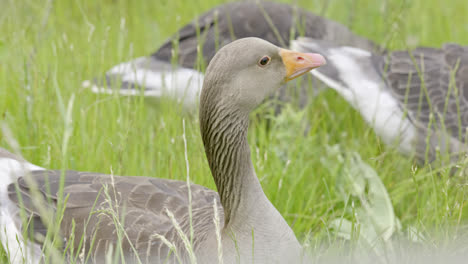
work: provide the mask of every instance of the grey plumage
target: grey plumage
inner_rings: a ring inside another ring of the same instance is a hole
[[[424,127],[428,127],[432,114],[436,121],[435,125],[437,129],[446,129],[456,140],[466,141],[466,127],[468,127],[468,48],[455,44],[445,44],[441,49],[431,48],[417,48],[411,51],[399,51],[391,52],[380,61],[379,69],[387,81],[387,85],[411,113],[411,117],[420,122]]]
[[[441,48],[433,48],[421,47],[408,51],[390,51],[385,54],[381,55],[357,49],[353,49],[328,42],[305,38],[295,41],[294,47],[303,51],[322,52],[328,59],[328,65],[317,70],[314,74],[337,91],[357,109],[374,128],[379,136],[388,142],[396,140],[407,140],[410,145],[404,146],[400,143],[400,149],[406,153],[413,153],[421,161],[430,161],[436,158],[438,152],[451,155],[454,162],[459,158],[458,154],[466,151],[466,136],[468,124],[468,47],[455,44],[446,44]],[[372,96],[366,89],[376,92],[380,96],[387,96],[387,102],[394,100],[395,104],[392,109],[383,107],[369,108],[365,102],[380,100]],[[401,128],[385,124],[384,117],[400,119]],[[382,120],[371,120],[371,115]],[[405,120],[408,120],[411,125],[406,125]],[[391,114],[378,114],[386,112],[391,112]],[[376,113],[368,113],[372,109]]]
[[[161,235],[170,241],[176,243],[177,248],[183,251],[184,247],[170,218],[165,212],[165,208],[173,213],[185,234],[190,234],[189,218],[187,218],[188,206],[187,186],[185,182],[165,179],[142,177],[126,177],[75,171],[66,171],[64,179],[64,190],[62,198],[68,197],[60,230],[62,237],[69,238],[74,236],[75,240],[64,242],[64,246],[75,247],[75,253],[83,234],[85,238],[83,246],[87,252],[92,247],[92,260],[97,263],[102,263],[105,259],[109,245],[117,243],[119,230],[115,223],[114,214],[125,224],[124,229],[127,237],[123,239],[121,246],[127,260],[133,263],[137,260],[137,254],[144,263],[162,263],[166,261],[174,264],[177,260],[157,235]],[[213,213],[213,205],[215,201],[222,221],[223,213],[217,193],[200,185],[191,184],[193,219],[206,219],[206,221],[193,221],[194,233],[198,235],[209,234],[209,230],[214,230]],[[45,170],[31,172],[31,177],[37,185],[46,205],[55,213],[59,195],[59,187],[61,171]],[[35,236],[39,233],[45,238],[48,229],[42,222],[40,212],[32,200],[38,198],[32,196],[29,185],[24,177],[20,177],[17,182],[19,191],[21,195],[21,202],[32,220]],[[20,201],[14,184],[9,184],[8,191],[10,200],[20,206]],[[198,238],[193,241],[195,249],[203,239]],[[183,257],[188,252],[179,252]],[[24,230],[32,226],[23,226]],[[131,249],[133,245],[136,252]],[[41,243],[40,239],[35,242]]]

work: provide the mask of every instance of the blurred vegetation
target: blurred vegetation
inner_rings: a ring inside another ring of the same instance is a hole
[[[0,15],[0,120],[9,128],[21,147],[21,152],[26,159],[40,166],[57,169],[63,168],[126,175],[140,175],[185,180],[185,168],[182,122],[185,118],[191,178],[197,184],[215,188],[208,168],[199,134],[197,115],[186,111],[174,101],[96,94],[82,88],[81,82],[101,75],[114,64],[154,52],[164,40],[198,15],[224,1],[208,0],[199,1],[179,0],[101,0],[46,1],[42,0],[0,0],[3,11]],[[449,169],[418,165],[381,141],[350,106],[334,92],[330,90],[310,98],[311,102],[302,112],[293,104],[279,116],[269,118],[269,121],[253,119],[249,136],[256,170],[266,194],[292,227],[301,241],[307,240],[312,249],[322,243],[334,242],[339,238],[329,227],[334,219],[346,219],[354,223],[360,220],[347,209],[347,204],[337,187],[344,170],[338,154],[330,154],[329,148],[337,146],[344,153],[355,153],[377,173],[387,190],[396,216],[401,221],[402,231],[412,227],[423,233],[454,238],[449,231],[464,229],[468,215],[465,196],[467,190],[465,178],[450,177]],[[438,47],[447,41],[468,45],[468,1],[416,0],[412,1],[392,0],[379,1],[367,0],[299,0],[292,2],[303,8],[341,22],[358,34],[371,39],[391,49],[414,47],[418,45]],[[63,152],[66,125],[64,112],[71,97],[74,96],[70,139],[67,151]],[[0,147],[10,148],[6,136],[0,133]]]

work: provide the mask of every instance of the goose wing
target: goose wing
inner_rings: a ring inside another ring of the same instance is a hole
[[[104,258],[110,245],[122,247],[125,257],[131,259],[137,256],[142,260],[164,260],[171,255],[171,249],[162,241],[160,236],[164,237],[178,248],[183,256],[185,252],[182,242],[167,211],[171,212],[185,234],[189,237],[190,231],[188,190],[185,182],[163,179],[143,177],[125,177],[74,171],[66,171],[64,177],[63,198],[66,204],[60,228],[61,236],[64,240],[64,246],[71,248],[76,252],[83,250],[97,261]],[[45,170],[47,171],[33,171],[30,176],[37,188],[33,188],[31,182],[27,180],[27,176],[18,178],[17,185],[13,184],[8,185],[9,199],[18,206],[23,205],[30,220],[29,226],[25,226],[18,215],[16,224],[24,229],[33,226],[35,243],[42,243],[40,237],[47,235],[48,229],[41,207],[46,209],[56,215],[59,194],[61,171]],[[198,237],[194,244],[211,230],[214,232],[213,217],[213,204],[215,200],[219,206],[219,198],[217,193],[199,185],[191,185],[193,218],[198,220],[192,224]],[[33,195],[32,189],[38,189],[39,197],[43,199],[42,206],[37,204],[38,198]],[[79,247],[80,241],[84,237],[84,249]],[[222,208],[218,206],[219,213],[222,219]],[[174,253],[171,261],[175,260]]]
[[[468,125],[468,48],[455,44],[446,44],[440,49],[420,47],[412,51],[398,51],[389,53],[380,68],[386,79],[388,86],[399,99],[413,118],[426,128],[432,125],[434,129],[447,131],[453,137],[461,141],[466,141],[466,129]]]
[[[292,42],[294,48],[302,51],[323,53],[327,58],[327,64],[311,73],[334,89],[358,110],[364,118],[384,141],[390,144],[397,140],[400,151],[407,154],[414,153],[419,160],[433,160],[438,152],[451,154],[457,160],[457,154],[465,151],[466,129],[468,125],[468,48],[455,44],[446,44],[440,49],[420,47],[410,51],[395,51],[381,55],[361,49],[338,45],[332,42],[308,38],[300,38]]]

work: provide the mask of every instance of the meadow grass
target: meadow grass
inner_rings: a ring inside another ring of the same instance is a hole
[[[183,121],[185,119],[185,135],[192,182],[215,189],[206,160],[199,132],[197,114],[184,111],[183,107],[172,101],[113,95],[94,94],[81,87],[81,82],[98,76],[117,63],[154,52],[163,41],[199,14],[222,2],[217,0],[190,1],[186,0],[165,1],[75,0],[70,1],[0,0],[3,11],[0,16],[0,120],[9,128],[21,147],[21,154],[32,163],[48,168],[113,173],[117,175],[140,175],[185,180],[186,175]],[[321,244],[336,241],[337,237],[329,227],[332,220],[341,218],[356,221],[336,187],[343,168],[336,155],[330,153],[329,148],[336,145],[344,153],[355,152],[376,171],[386,187],[403,230],[414,228],[427,235],[454,236],[452,231],[465,228],[467,215],[465,178],[450,177],[449,169],[418,165],[381,141],[351,107],[333,91],[329,90],[310,98],[310,103],[303,111],[290,104],[281,115],[264,120],[253,119],[249,136],[255,167],[265,193],[291,226],[301,242],[307,239],[312,248]],[[304,8],[343,23],[355,32],[391,49],[412,47],[418,45],[438,47],[446,41],[468,45],[468,1],[416,0],[412,1],[392,0],[381,1],[363,0],[299,0],[293,2]],[[66,111],[71,98],[74,98],[70,114],[72,122],[67,124]],[[10,149],[7,138],[0,131],[0,146]]]

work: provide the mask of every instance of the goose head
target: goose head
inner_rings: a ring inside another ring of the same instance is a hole
[[[319,54],[309,53],[301,53],[280,48],[268,42],[261,39],[260,38],[246,38],[235,41],[221,48],[214,57],[207,68],[200,102],[201,108],[209,101],[211,105],[214,102],[221,104],[230,106],[241,112],[249,112],[257,106],[283,84],[304,74],[313,69],[325,64],[325,58]]]

